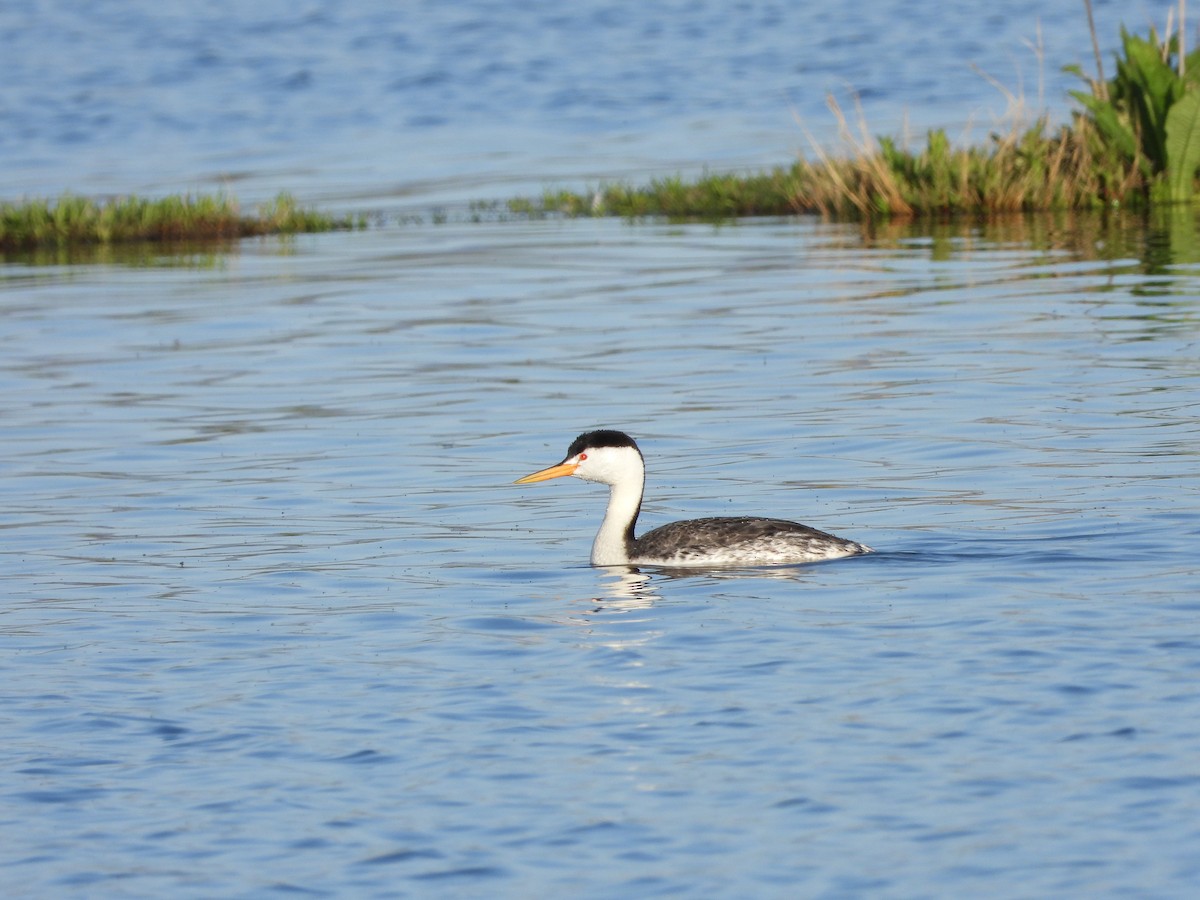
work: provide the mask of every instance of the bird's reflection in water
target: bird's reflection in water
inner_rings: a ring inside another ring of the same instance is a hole
[[[634,567],[624,566],[610,566],[597,569],[600,590],[600,594],[586,601],[598,612],[605,609],[616,611],[629,611],[649,608],[657,601],[662,599],[661,595],[654,587],[654,576]]]
[[[798,582],[806,579],[808,567],[800,565],[784,566],[689,568],[610,566],[597,568],[601,589],[599,594],[585,601],[598,612],[603,610],[624,611],[649,608],[657,601],[663,600],[671,582],[684,580],[714,583],[724,580],[751,578],[781,580]]]

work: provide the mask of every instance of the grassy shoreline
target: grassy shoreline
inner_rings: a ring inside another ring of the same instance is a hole
[[[19,203],[0,203],[0,250],[26,250],[51,246],[105,245],[144,242],[212,241],[262,235],[293,234],[365,227],[365,219],[345,217],[337,218],[299,206],[289,194],[281,193],[273,200],[245,214],[236,200],[225,195],[174,196],[153,200],[132,196],[101,201],[65,194],[56,201],[36,200]]]
[[[1096,77],[1089,77],[1077,66],[1065,66],[1088,90],[1070,92],[1080,105],[1069,123],[1054,129],[1044,116],[1030,122],[1018,115],[1009,131],[992,133],[984,146],[955,147],[944,130],[930,130],[921,149],[909,149],[890,137],[872,138],[864,122],[855,137],[835,100],[828,101],[840,127],[844,152],[837,157],[816,146],[815,159],[748,175],[705,174],[691,181],[676,177],[651,181],[648,185],[606,184],[583,192],[547,191],[538,199],[518,198],[508,202],[509,213],[520,216],[662,216],[679,219],[727,219],[741,216],[813,213],[845,220],[996,215],[1005,213],[1116,208],[1146,209],[1153,205],[1196,202],[1196,174],[1200,164],[1200,49],[1187,54],[1178,30],[1172,31],[1170,20],[1164,37],[1151,28],[1148,38],[1122,31],[1115,76],[1106,79],[1093,26],[1090,31],[1096,56]]]
[[[644,185],[607,184],[581,192],[553,189],[536,199],[518,198],[508,202],[509,213],[520,216],[605,216],[725,219],[749,216],[816,214],[835,219],[853,220],[898,217],[937,217],[1115,207],[1143,207],[1148,201],[1151,186],[1138,169],[1097,146],[1085,126],[1048,133],[1042,123],[1021,132],[992,136],[989,146],[954,148],[943,130],[929,132],[925,147],[918,151],[902,150],[885,138],[874,148],[855,148],[849,156],[802,159],[789,166],[749,174],[707,173],[690,180],[678,177],[656,179]]]

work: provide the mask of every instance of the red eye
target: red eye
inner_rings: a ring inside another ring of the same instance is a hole
[[[587,458],[587,454],[585,453],[581,453],[578,457],[580,461],[586,460]]]

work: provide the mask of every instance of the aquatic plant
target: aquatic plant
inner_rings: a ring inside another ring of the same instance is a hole
[[[282,193],[250,214],[243,214],[237,201],[224,195],[174,196],[153,200],[133,196],[101,201],[67,194],[52,202],[44,199],[17,203],[0,203],[0,249],[16,249],[50,245],[101,244],[137,241],[167,242],[209,240],[270,234],[288,234],[362,227],[361,219],[337,218],[300,207],[291,195]]]
[[[1156,199],[1183,202],[1193,199],[1195,174],[1200,163],[1200,50],[1184,53],[1181,29],[1172,34],[1168,25],[1168,36],[1160,38],[1153,27],[1147,39],[1121,30],[1123,56],[1116,59],[1116,75],[1105,81],[1102,66],[1098,60],[1096,79],[1086,76],[1078,65],[1065,68],[1087,82],[1089,90],[1070,92],[1086,109],[1088,119],[1103,142],[1141,170]]]
[[[833,98],[829,103],[840,124],[842,152],[835,154],[813,144],[813,159],[802,158],[792,165],[747,175],[706,173],[691,181],[678,177],[652,180],[648,185],[608,184],[577,193],[564,190],[546,191],[539,200],[513,200],[509,205],[510,213],[531,216],[553,215],[694,218],[716,220],[755,215],[782,215],[811,212],[844,219],[923,215],[980,214],[1071,208],[1096,208],[1115,203],[1140,205],[1148,182],[1137,165],[1099,140],[1091,124],[1078,118],[1073,125],[1051,130],[1044,116],[1031,124],[1016,123],[1007,131],[993,132],[984,146],[956,146],[944,130],[929,130],[923,145],[911,150],[889,137],[872,138],[864,127],[854,134]]]
[[[890,138],[842,143],[847,152],[837,156],[819,150],[814,160],[802,159],[790,166],[748,175],[705,174],[690,182],[679,177],[654,180],[640,188],[626,184],[603,185],[580,193],[562,190],[547,191],[539,200],[512,200],[509,212],[531,216],[556,215],[691,218],[717,220],[756,215],[784,215],[813,212],[836,218],[868,218],[922,215],[989,214],[1028,210],[1096,208],[1136,196],[1131,188],[1139,183],[1138,172],[1070,127],[1048,132],[1044,119],[1030,126],[992,135],[985,146],[955,147],[944,130],[929,131],[923,147],[909,151]]]

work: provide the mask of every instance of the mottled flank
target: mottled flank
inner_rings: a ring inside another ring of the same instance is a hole
[[[751,517],[712,517],[671,523],[650,531],[633,542],[630,562],[650,565],[681,566],[746,565],[783,564],[833,559],[873,552],[869,546],[840,538],[802,524],[780,519]]]

